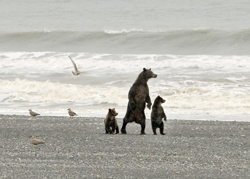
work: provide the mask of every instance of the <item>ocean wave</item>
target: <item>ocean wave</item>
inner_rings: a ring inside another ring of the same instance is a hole
[[[15,80],[0,80],[1,94],[2,94],[0,100],[3,103],[16,103],[14,102],[21,103],[48,103],[46,104],[55,103],[80,103],[83,105],[98,105],[104,103],[114,104],[119,105],[123,101],[121,98],[125,96],[120,93],[124,92],[126,97],[126,93],[123,89],[116,87],[111,87],[113,88],[102,86],[104,87],[98,86],[82,85],[68,84],[58,83],[47,81],[42,82],[36,81],[31,81],[23,79],[16,78]]]
[[[202,76],[206,76],[206,72],[210,71],[218,73],[248,73],[250,66],[250,56],[227,56],[205,55],[159,55],[155,54],[151,55],[139,54],[101,54],[66,52],[0,52],[0,57],[2,60],[0,64],[1,69],[0,74],[3,78],[7,77],[8,78],[12,76],[18,77],[29,78],[33,75],[33,79],[37,75],[42,79],[46,79],[46,78],[59,80],[58,78],[72,82],[84,78],[83,82],[79,80],[79,83],[92,83],[100,78],[99,84],[110,83],[109,79],[123,83],[129,79],[133,78],[144,68],[150,68],[157,73],[168,75],[182,73],[185,71],[186,75],[194,74],[193,75],[201,74]],[[69,74],[71,75],[73,70],[73,66],[68,56],[72,57],[76,63],[80,71],[84,72],[84,74],[78,78],[72,78]]]
[[[60,51],[67,52],[71,51],[75,52],[116,53],[163,54],[209,54],[232,55],[249,55],[250,53],[248,49],[250,42],[250,29],[247,29],[235,31],[228,31],[216,29],[190,29],[186,30],[184,29],[165,31],[146,31],[134,29],[129,30],[123,30],[117,31],[113,30],[95,31],[88,31],[84,32],[78,31],[45,31],[2,33],[0,35],[1,40],[0,45],[2,51]]]
[[[104,30],[103,32],[107,34],[115,35],[116,34],[126,34],[136,32],[143,32],[143,30],[141,29],[132,29],[126,30],[128,29],[124,29],[120,30]]]
[[[46,81],[42,82],[18,79],[13,80],[0,80],[0,100],[1,104],[0,107],[10,108],[14,110],[14,111],[21,108],[32,108],[32,106],[39,106],[39,108],[50,108],[51,111],[61,111],[67,108],[64,106],[71,106],[74,108],[85,109],[96,111],[113,107],[118,108],[121,116],[125,114],[128,100],[127,97],[128,88],[123,86],[121,87],[100,86],[84,85],[65,84]],[[249,94],[237,91],[221,90],[223,89],[217,90],[213,87],[208,88],[203,86],[189,84],[191,85],[184,86],[186,85],[162,86],[150,86],[150,92],[151,100],[153,101],[155,97],[160,94],[167,100],[163,105],[168,114],[245,114],[249,114],[249,107],[248,102],[250,99]],[[151,111],[145,110],[148,114]]]

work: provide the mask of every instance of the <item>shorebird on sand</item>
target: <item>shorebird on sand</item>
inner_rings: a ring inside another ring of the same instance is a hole
[[[70,117],[76,116],[78,115],[69,108],[68,109],[68,115],[69,113]]]
[[[30,111],[30,115],[33,116],[34,116],[41,115],[35,112],[30,109],[27,111]]]
[[[73,75],[77,76],[81,74],[83,72],[78,71],[77,67],[75,63],[71,58],[70,55],[69,57],[73,64],[75,71],[76,72],[72,71]]]
[[[31,136],[31,143],[36,146],[39,144],[44,144],[45,142],[45,141],[38,139],[34,138],[34,136]]]

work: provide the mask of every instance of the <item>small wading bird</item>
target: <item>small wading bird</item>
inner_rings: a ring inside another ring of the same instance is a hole
[[[77,76],[81,74],[83,72],[78,71],[77,67],[75,63],[71,58],[70,55],[69,57],[73,64],[75,71],[76,72],[72,71],[73,75]]]
[[[45,141],[38,139],[34,138],[34,136],[31,136],[31,143],[36,146],[39,144],[44,144],[45,142]]]
[[[68,109],[68,115],[69,113],[70,117],[76,116],[78,115],[69,108]]]
[[[30,109],[27,111],[29,111],[31,116],[34,116],[41,115],[35,112]]]

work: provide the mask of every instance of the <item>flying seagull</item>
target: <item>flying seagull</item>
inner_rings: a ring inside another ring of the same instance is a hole
[[[33,116],[34,116],[41,115],[35,112],[30,109],[27,111],[30,111],[30,115]]]
[[[38,139],[34,138],[34,136],[31,136],[31,143],[36,146],[39,144],[44,144],[45,142],[45,141]]]
[[[76,116],[78,115],[69,108],[68,109],[68,115],[69,113],[70,117]]]
[[[76,72],[72,71],[73,75],[77,76],[81,74],[83,72],[78,71],[77,67],[75,63],[71,58],[70,55],[69,57],[73,64],[75,71]]]

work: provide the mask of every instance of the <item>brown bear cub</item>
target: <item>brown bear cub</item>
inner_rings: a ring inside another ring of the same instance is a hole
[[[163,118],[166,122],[167,120],[167,118],[164,111],[163,107],[160,105],[166,101],[162,98],[163,97],[157,96],[155,100],[152,108],[151,117],[151,122],[153,133],[156,135],[157,134],[156,131],[157,128],[160,128],[160,134],[165,135],[164,130],[164,124],[162,120]]]
[[[107,114],[105,119],[104,121],[106,134],[111,133],[109,134],[113,134],[116,129],[116,134],[120,133],[119,132],[119,129],[116,118],[114,117],[118,115],[118,114],[115,110],[115,108],[112,109],[109,109],[108,114]]]
[[[141,72],[136,80],[130,89],[128,95],[128,100],[127,110],[126,114],[123,120],[123,125],[121,131],[124,134],[126,134],[126,125],[131,122],[135,122],[141,125],[141,134],[145,134],[145,128],[146,124],[145,119],[146,119],[144,109],[145,111],[146,104],[147,102],[147,108],[150,109],[152,104],[151,101],[149,94],[149,89],[147,83],[149,79],[158,77],[157,76],[157,75],[152,72],[151,69],[146,69],[144,67],[142,72]]]

